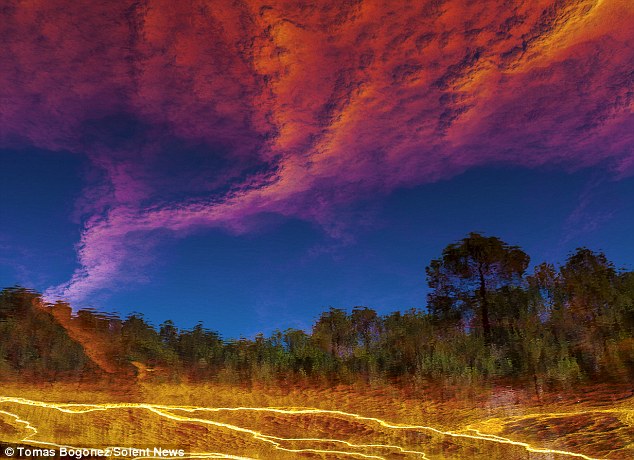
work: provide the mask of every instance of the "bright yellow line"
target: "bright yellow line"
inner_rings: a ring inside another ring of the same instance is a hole
[[[351,448],[360,448],[364,449],[375,448],[397,450],[402,453],[414,454],[427,459],[423,452],[407,450],[400,446],[376,444],[355,444],[339,439],[315,438],[285,438],[269,435],[253,430],[212,420],[176,415],[172,411],[196,412],[245,411],[277,413],[288,415],[335,415],[355,420],[375,423],[383,427],[394,430],[421,430],[430,431],[439,435],[510,445],[522,448],[529,452],[560,455],[580,458],[586,460],[596,460],[598,459],[579,453],[554,449],[534,447],[529,444],[494,435],[482,433],[475,429],[469,427],[465,429],[476,434],[451,431],[445,431],[429,426],[391,423],[382,419],[336,410],[309,409],[303,408],[241,407],[226,407],[214,408],[191,406],[176,406],[140,403],[71,404],[43,402],[11,397],[0,397],[0,404],[9,403],[54,409],[66,413],[74,414],[125,408],[130,409],[146,409],[164,418],[180,422],[191,422],[211,425],[251,435],[256,439],[269,443],[276,449],[294,453],[304,452],[338,454],[364,458],[383,459],[383,457],[358,452],[317,449],[292,449],[283,447],[280,442],[329,442],[343,444]],[[58,445],[30,439],[37,434],[37,429],[28,422],[9,412],[1,411],[0,412],[15,418],[16,423],[22,423],[34,433],[22,439],[36,443],[63,447]],[[631,411],[615,409],[616,410],[590,410],[581,412],[543,413],[537,415],[544,416],[573,415],[584,413],[610,413]],[[243,460],[246,457],[235,457],[220,453],[195,453],[187,458],[232,458]],[[520,418],[530,417],[525,415]]]
[[[278,441],[297,442],[323,442],[342,443],[352,447],[357,447],[367,448],[371,447],[390,448],[394,448],[406,453],[405,449],[398,446],[374,445],[356,445],[343,440],[322,438],[283,438],[275,436],[267,435],[257,431],[232,425],[205,419],[179,416],[159,410],[160,409],[152,408],[150,410],[171,420],[191,422],[207,424],[249,434],[255,438],[271,444],[278,450],[297,453],[304,452],[340,454],[365,458],[384,459],[382,457],[355,452],[338,451],[318,449],[291,449],[282,447]],[[417,454],[426,459],[423,453],[415,451],[408,451],[411,453]]]

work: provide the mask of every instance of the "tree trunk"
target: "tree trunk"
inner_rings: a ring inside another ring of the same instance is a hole
[[[484,274],[482,265],[480,264],[478,268],[480,284],[479,291],[481,312],[482,322],[482,326],[485,344],[490,346],[491,340],[491,328],[489,320],[489,310],[487,297],[486,292],[486,287]]]

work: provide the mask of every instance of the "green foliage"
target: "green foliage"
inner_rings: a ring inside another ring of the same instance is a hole
[[[65,330],[43,308],[39,295],[23,288],[8,288],[0,292],[0,370],[10,374],[22,374],[48,378],[64,375],[80,373],[90,369],[89,362],[81,346],[69,338]]]
[[[168,347],[162,342],[160,334],[150,325],[145,321],[143,315],[137,313],[127,317],[121,324],[120,337],[123,348],[123,352],[127,360],[147,364],[151,366],[169,364],[174,364],[178,359],[176,352]]]
[[[440,259],[432,260],[426,271],[431,292],[428,298],[428,306],[434,317],[441,323],[453,323],[453,327],[465,327],[481,331],[485,342],[489,345],[493,340],[493,326],[499,309],[512,306],[510,299],[499,299],[496,303],[492,296],[499,297],[513,292],[513,287],[519,286],[529,262],[529,256],[518,247],[511,246],[495,237],[485,237],[477,233],[471,233],[466,238],[445,248]]]
[[[310,332],[294,329],[227,341],[201,324],[183,331],[168,319],[156,329],[137,313],[123,320],[84,309],[73,315],[66,304],[45,307],[37,294],[17,287],[0,292],[0,375],[45,375],[58,377],[95,368],[81,346],[72,337],[92,337],[104,346],[121,369],[133,362],[141,370],[167,370],[172,377],[246,384],[253,382],[275,383],[310,382],[333,383],[406,381],[436,381],[463,385],[502,379],[532,386],[538,393],[547,385],[565,387],[586,381],[631,381],[634,377],[634,272],[618,271],[604,255],[581,247],[558,268],[551,264],[538,264],[531,275],[524,275],[530,258],[520,249],[495,238],[474,233],[444,249],[441,257],[432,261],[426,271],[430,291],[427,310],[412,309],[381,316],[371,308],[359,306],[349,311],[333,307],[319,316]],[[74,329],[75,335],[67,333],[67,328]]]

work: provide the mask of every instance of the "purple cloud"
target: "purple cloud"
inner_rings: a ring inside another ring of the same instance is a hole
[[[219,227],[237,233],[250,231],[259,212],[277,213],[318,222],[334,236],[342,234],[335,213],[339,205],[401,187],[440,180],[475,166],[503,163],[531,167],[550,165],[571,170],[597,165],[621,178],[634,172],[634,119],[632,114],[634,9],[630,4],[595,0],[519,2],[464,2],[457,0],[418,2],[319,2],[311,7],[287,3],[246,2],[214,8],[203,2],[88,2],[84,5],[58,0],[44,4],[10,3],[0,30],[5,49],[4,65],[0,67],[0,147],[17,148],[32,146],[53,151],[65,150],[89,157],[95,170],[75,212],[85,223],[77,250],[79,267],[68,282],[50,289],[47,294],[79,301],[124,279],[131,260],[151,258],[152,242],[166,234],[185,235],[200,228]]]

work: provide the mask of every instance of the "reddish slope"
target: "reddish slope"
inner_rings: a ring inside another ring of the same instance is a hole
[[[128,376],[134,375],[134,368],[128,364],[122,364],[117,361],[117,357],[121,357],[122,353],[120,343],[112,341],[110,337],[100,333],[94,329],[83,325],[77,318],[72,316],[72,309],[67,305],[59,303],[51,307],[48,307],[42,304],[39,307],[52,315],[55,320],[65,329],[70,338],[81,345],[85,353],[96,366],[107,375]]]

